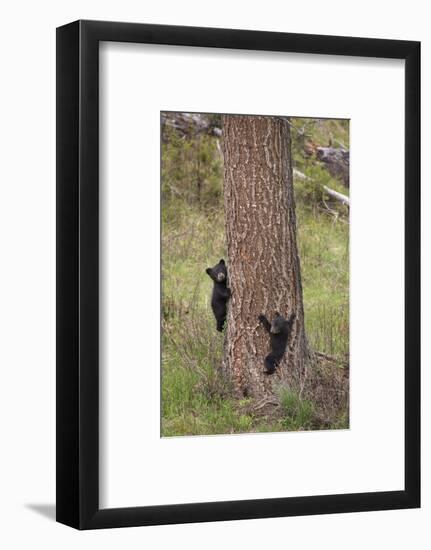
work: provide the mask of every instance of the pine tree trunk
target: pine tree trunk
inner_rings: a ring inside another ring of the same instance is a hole
[[[289,126],[286,120],[275,117],[225,115],[223,119],[224,191],[228,262],[228,277],[232,295],[229,303],[224,368],[230,377],[237,395],[263,399],[272,396],[280,383],[302,387],[309,355],[304,325],[303,301],[299,259],[297,247],[295,205],[294,200]],[[271,322],[276,311],[287,318],[294,311],[295,317],[288,343],[288,348],[279,367],[273,375],[265,375],[264,360],[269,351],[269,335],[258,321],[259,314],[264,313]]]

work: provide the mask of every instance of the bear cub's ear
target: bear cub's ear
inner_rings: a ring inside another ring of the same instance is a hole
[[[225,261],[222,257],[222,260],[221,258],[219,263],[225,265]]]

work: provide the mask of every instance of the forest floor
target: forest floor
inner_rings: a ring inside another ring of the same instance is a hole
[[[222,164],[215,137],[203,136],[184,139],[173,134],[162,147],[162,432],[162,436],[192,435],[348,428],[348,410],[342,411],[330,425],[319,422],[314,401],[304,399],[285,388],[279,394],[279,406],[257,412],[250,407],[247,399],[235,400],[217,370],[222,358],[224,335],[217,332],[210,304],[212,283],[204,270],[226,256],[222,191]],[[302,143],[292,130],[294,167],[307,177],[294,179],[299,251],[301,264],[306,330],[311,348],[337,358],[342,366],[348,360],[349,346],[349,222],[347,206],[332,203],[323,190],[323,184],[348,196],[348,188],[332,177],[318,161],[303,154]],[[348,146],[348,121],[314,121],[310,119],[292,119],[293,124],[312,139],[315,143],[325,145],[327,139],[335,139]]]

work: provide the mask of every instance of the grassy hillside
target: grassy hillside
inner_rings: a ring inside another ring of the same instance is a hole
[[[229,388],[216,371],[222,357],[223,335],[216,332],[210,302],[212,284],[204,269],[214,264],[222,257],[226,257],[222,187],[222,161],[216,137],[207,135],[182,136],[171,130],[162,146],[162,270],[163,292],[162,315],[163,336],[162,379],[162,435],[212,434],[344,427],[347,421],[347,411],[330,426],[322,426],[316,417],[313,403],[302,399],[286,390],[280,397],[281,406],[271,416],[257,415],[251,411],[246,399],[239,402],[230,397]],[[324,185],[348,195],[348,189],[330,175],[323,164],[304,152],[304,144],[310,142],[321,145],[340,142],[345,148],[349,146],[347,121],[303,119],[292,119],[292,149],[294,166],[302,175],[294,180],[297,214],[299,249],[303,284],[306,330],[313,349],[343,358],[348,354],[349,336],[349,231],[347,206],[331,203],[323,190]]]

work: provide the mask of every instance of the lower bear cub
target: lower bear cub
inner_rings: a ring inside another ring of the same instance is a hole
[[[217,327],[217,331],[222,332],[226,318],[227,310],[227,302],[231,294],[230,290],[227,286],[227,271],[224,259],[222,259],[212,268],[207,268],[206,272],[214,282],[214,284],[211,301],[212,310],[216,319]]]
[[[293,312],[287,320],[276,311],[275,317],[271,323],[268,320],[265,315],[261,314],[258,318],[259,320],[270,335],[271,352],[266,356],[265,361],[266,374],[273,374],[278,366],[285,352],[287,345],[289,333],[295,316]]]

